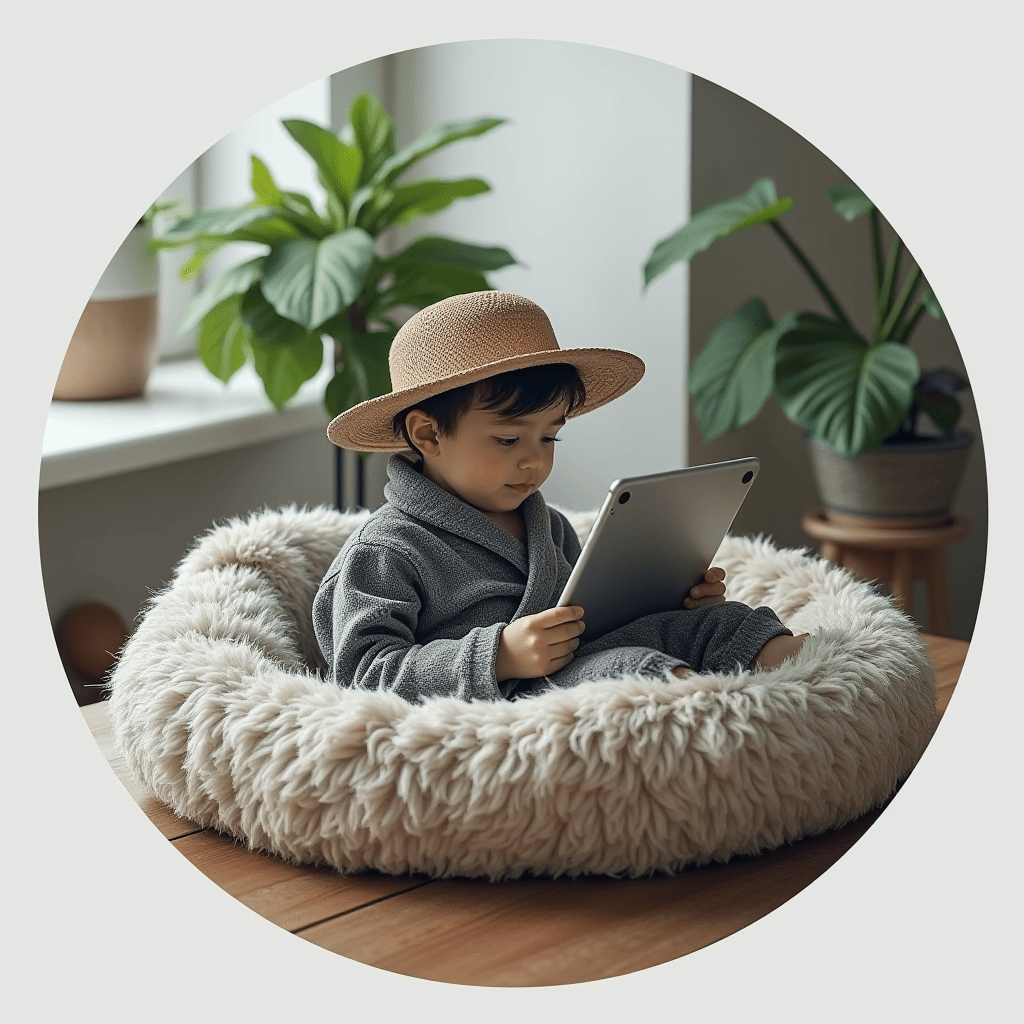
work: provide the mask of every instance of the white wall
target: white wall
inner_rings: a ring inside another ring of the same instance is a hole
[[[642,267],[653,245],[689,216],[690,79],[676,68],[620,52],[577,44],[542,41],[499,40],[456,43],[410,51],[392,56],[395,114],[401,146],[436,122],[493,114],[511,121],[480,138],[456,143],[416,166],[408,178],[480,176],[489,182],[494,190],[410,225],[409,237],[427,233],[448,235],[481,244],[506,246],[523,264],[492,275],[495,286],[523,293],[546,308],[562,347],[592,346],[625,348],[641,356],[648,366],[644,380],[627,396],[566,426],[555,470],[543,492],[550,502],[580,509],[597,507],[614,477],[682,467],[686,457],[685,368],[687,363],[686,276],[680,266],[642,293]]]

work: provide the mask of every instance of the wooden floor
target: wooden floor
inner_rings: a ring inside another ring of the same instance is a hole
[[[423,876],[394,877],[371,873],[343,877],[329,870],[294,866],[247,849],[229,838],[180,819],[132,781],[113,744],[105,702],[80,709],[115,772],[162,833],[195,866],[248,907],[304,939],[361,962],[420,978],[466,984],[513,986],[565,984],[615,976],[666,962],[728,936],[786,902],[840,858],[872,824],[879,812],[870,813],[842,829],[758,856],[687,871],[675,876],[625,880],[605,878],[527,879],[496,883],[473,880],[431,880]],[[938,675],[940,712],[945,711],[969,647],[962,641],[925,636]]]

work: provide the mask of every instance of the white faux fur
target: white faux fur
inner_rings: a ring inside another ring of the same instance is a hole
[[[295,862],[328,864],[340,869],[514,878],[524,873],[637,875],[763,851],[847,822],[884,801],[917,762],[936,722],[934,672],[913,623],[870,586],[819,559],[760,540],[727,538],[716,561],[728,571],[728,597],[754,605],[768,603],[795,632],[812,632],[799,655],[771,673],[697,676],[669,684],[635,679],[603,680],[514,702],[463,702],[445,698],[414,706],[391,694],[336,687],[322,681],[309,612],[318,582],[341,544],[365,516],[324,509],[262,513],[213,530],[183,559],[169,588],[154,599],[113,673],[111,711],[116,737],[135,775],[177,813]],[[578,533],[586,534],[594,516],[573,516]]]

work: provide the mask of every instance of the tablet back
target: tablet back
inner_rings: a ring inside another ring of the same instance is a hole
[[[584,607],[585,642],[646,614],[680,608],[688,590],[700,580],[729,529],[760,468],[756,457],[642,477],[617,480],[612,486],[558,604]]]

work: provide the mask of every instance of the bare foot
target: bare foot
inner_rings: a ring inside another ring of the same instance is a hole
[[[693,674],[692,668],[685,666],[678,666],[677,668],[673,669],[672,674],[678,678],[684,678]]]
[[[768,671],[777,667],[783,662],[798,653],[806,639],[811,634],[805,633],[797,636],[780,635],[774,638],[765,644],[754,660],[753,667],[755,671]]]

